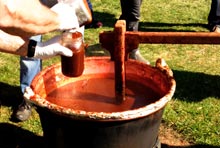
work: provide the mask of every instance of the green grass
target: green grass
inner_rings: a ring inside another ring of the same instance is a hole
[[[220,146],[220,86],[220,62],[218,61],[220,56],[220,45],[164,45],[140,44],[140,50],[144,57],[150,61],[153,67],[157,58],[164,58],[171,69],[173,70],[175,79],[177,84],[175,93],[173,98],[166,107],[162,122],[168,127],[172,128],[182,135],[186,139],[196,145],[216,146]],[[146,0],[143,1],[140,27],[140,31],[161,31],[208,32],[206,27],[211,0]],[[37,135],[42,135],[41,126],[38,115],[34,110],[33,116],[27,121],[20,123],[14,123],[10,121],[10,116],[12,108],[17,105],[18,101],[21,96],[19,92],[19,57],[6,54],[0,52],[0,71],[1,75],[0,80],[0,122],[10,124],[20,133],[33,133]],[[103,31],[112,31],[115,23],[120,14],[120,4],[118,0],[106,1],[108,0],[92,0],[95,16],[103,22],[104,26],[98,29],[85,29],[85,42],[89,44],[87,52],[87,56],[98,56],[107,55],[106,51],[102,50],[99,44],[99,33]],[[44,68],[55,63],[60,61],[59,56],[51,59],[43,61]],[[45,40],[54,34],[48,34],[44,36]],[[0,130],[1,132],[1,123]]]

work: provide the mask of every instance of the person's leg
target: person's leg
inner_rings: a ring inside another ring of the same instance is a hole
[[[42,67],[42,61],[39,59],[33,59],[25,57],[20,57],[20,85],[22,93],[24,93],[25,88],[29,86],[30,86],[31,83],[36,74],[40,72]],[[24,121],[28,119],[30,117],[31,113],[31,104],[26,102],[24,99],[23,102],[19,105],[17,109],[14,113],[14,118],[15,118],[20,121]],[[37,35],[39,36],[34,36],[30,38],[37,41],[41,41],[41,35]]]
[[[217,8],[216,13],[219,18],[220,16],[220,0],[217,0]]]
[[[208,17],[208,27],[211,32],[220,32],[220,0],[212,0],[211,5],[210,11]]]
[[[39,59],[33,59],[25,57],[20,57],[20,84],[22,93],[24,93],[25,88],[31,84],[32,80],[35,76],[35,75],[41,71],[41,60]]]
[[[122,13],[119,19],[122,20],[126,20],[126,30],[129,31],[138,31],[140,15],[140,9],[142,1],[143,0],[120,0],[121,5],[121,9]]]
[[[125,20],[126,22],[126,31],[138,31],[140,16],[140,10],[142,2],[142,0],[120,0],[121,8],[122,13],[119,19],[121,20]],[[149,64],[149,61],[148,61],[140,54],[139,49],[135,49],[129,54],[129,58],[137,60],[143,62],[147,64]]]
[[[88,5],[91,11],[93,10],[92,4],[90,0],[87,0]]]

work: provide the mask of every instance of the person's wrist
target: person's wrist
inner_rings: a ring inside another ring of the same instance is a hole
[[[29,40],[28,48],[27,57],[34,57],[35,53],[35,49],[36,49],[37,42],[33,40]]]

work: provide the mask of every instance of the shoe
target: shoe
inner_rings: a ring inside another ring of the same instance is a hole
[[[138,49],[134,49],[136,50],[131,50],[133,51],[129,54],[129,58],[132,59],[134,59],[138,61],[142,62],[149,65],[151,63],[143,57],[140,53]]]
[[[220,25],[215,25],[212,30],[212,32],[220,33]]]
[[[94,25],[95,28],[101,28],[103,26],[102,22],[98,21],[96,21],[96,23]]]
[[[208,28],[210,31],[211,32],[215,32],[220,33],[220,17],[218,21],[209,22],[208,24]]]
[[[15,111],[14,115],[13,115],[16,120],[21,121],[25,121],[31,116],[32,110],[31,112],[32,108],[32,105],[29,103],[25,101],[24,101],[17,107],[19,108]]]

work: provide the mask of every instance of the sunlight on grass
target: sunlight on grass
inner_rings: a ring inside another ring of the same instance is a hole
[[[219,99],[213,98],[207,98],[199,102],[180,101],[174,98],[167,106],[165,112],[164,117],[168,125],[184,135],[188,140],[198,144],[202,144],[207,143],[205,144],[219,145],[219,127],[220,129],[219,120],[220,111],[219,108],[220,104]]]

